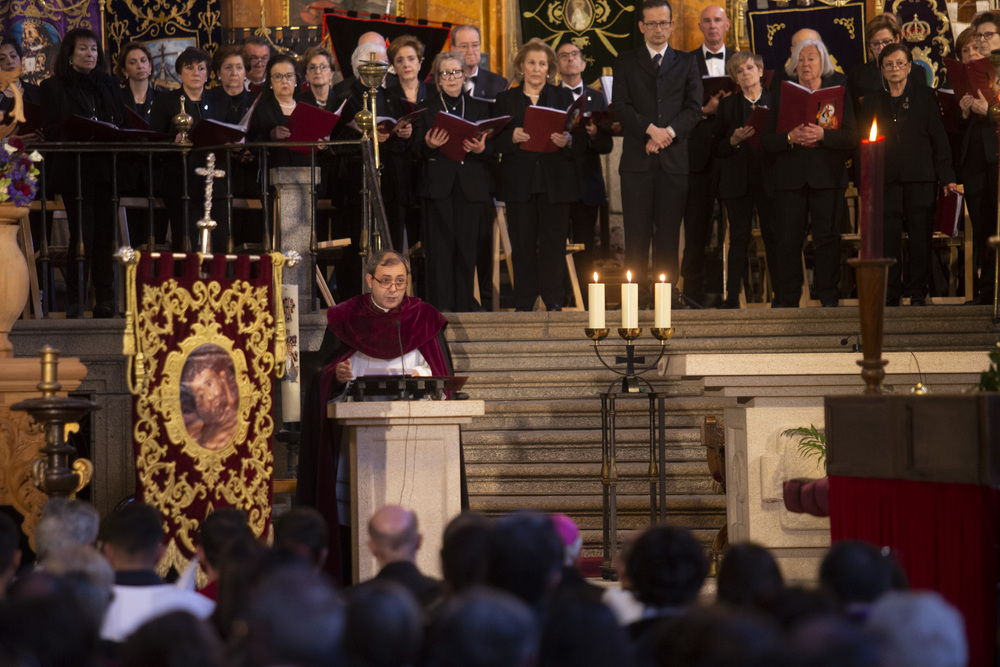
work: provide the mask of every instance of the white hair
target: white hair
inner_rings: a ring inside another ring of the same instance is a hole
[[[376,60],[388,62],[387,52],[384,45],[378,45],[369,43],[365,43],[356,47],[351,56],[350,60],[353,73],[356,78],[360,78],[358,70],[358,65],[369,60],[372,53],[376,53]]]
[[[835,69],[826,46],[820,41],[813,39],[804,39],[796,45],[792,51],[791,57],[786,67],[786,73],[791,77],[795,77],[797,64],[801,53],[803,49],[809,46],[815,47],[818,51],[822,64],[821,77],[826,77],[835,72]]]
[[[969,659],[963,619],[959,611],[936,592],[891,591],[879,598],[871,608],[866,627],[881,639],[900,664],[909,667],[964,667]]]

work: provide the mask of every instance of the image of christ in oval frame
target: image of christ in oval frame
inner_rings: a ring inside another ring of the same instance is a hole
[[[238,425],[240,409],[240,396],[233,359],[227,351],[218,345],[207,343],[196,347],[186,358],[181,372],[180,387],[181,410],[186,431],[192,440],[205,449],[215,452],[224,448],[231,442]]]

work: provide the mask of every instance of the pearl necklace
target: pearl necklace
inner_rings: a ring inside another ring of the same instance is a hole
[[[281,103],[279,100],[279,106],[286,109],[294,109],[297,103],[297,102],[294,101],[290,104],[285,105],[287,104]]]

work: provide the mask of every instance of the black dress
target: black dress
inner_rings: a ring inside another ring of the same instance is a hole
[[[383,189],[391,193],[390,200],[395,208],[391,213],[388,209],[389,200],[386,204],[391,236],[397,249],[403,249],[404,229],[410,247],[414,246],[420,238],[421,215],[419,210],[420,200],[416,193],[416,186],[419,167],[410,150],[413,142],[413,134],[409,140],[394,135],[392,142],[387,141],[388,146],[385,155],[385,167],[383,171]],[[391,117],[398,119],[408,114],[428,99],[428,87],[423,81],[419,84],[416,103],[409,102],[401,86],[398,82],[386,87],[387,106]]]

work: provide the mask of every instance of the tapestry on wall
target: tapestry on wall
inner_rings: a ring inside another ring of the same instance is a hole
[[[867,19],[864,2],[851,2],[841,5],[818,4],[807,7],[790,6],[787,0],[772,0],[765,9],[752,9],[748,10],[749,34],[752,50],[763,57],[765,69],[777,69],[784,68],[790,57],[792,35],[800,29],[809,28],[819,32],[833,59],[838,70],[846,73],[855,65],[865,62],[866,56],[864,28]]]
[[[213,53],[222,40],[222,20],[220,0],[108,0],[107,43],[108,56],[112,66],[116,63],[121,47],[131,41],[143,42],[149,49],[153,57],[151,82],[154,86],[165,89],[177,89],[181,84],[174,66],[177,56],[191,45]]]
[[[954,45],[945,0],[924,0],[920,2],[909,0],[894,0],[891,4],[886,2],[886,11],[894,13],[900,21],[903,43],[911,49],[913,60],[918,61],[931,73],[933,86],[938,88],[945,73],[943,57],[954,57]]]
[[[272,376],[280,377],[284,368],[285,332],[280,290],[283,257],[279,254],[259,256],[259,262],[244,254],[229,262],[222,256],[210,258],[191,253],[178,260],[168,253],[155,260],[148,254],[133,253],[127,263],[128,306],[124,350],[129,359],[129,385],[133,395],[133,430],[137,499],[159,509],[168,536],[167,549],[158,569],[163,575],[172,567],[182,572],[194,555],[199,523],[216,508],[233,507],[245,512],[255,536],[266,538],[270,533],[273,471],[272,437],[274,429]]]
[[[430,74],[432,64],[435,56],[447,47],[452,25],[449,23],[442,23],[425,20],[409,20],[402,17],[395,17],[352,11],[335,11],[324,14],[323,27],[324,43],[330,43],[339,68],[347,76],[351,74],[350,57],[357,45],[358,38],[366,32],[372,31],[377,32],[386,38],[387,43],[402,35],[413,35],[425,45],[424,58],[419,75],[422,81]]]
[[[535,37],[542,39],[554,49],[564,42],[571,42],[579,47],[588,65],[582,76],[585,83],[590,84],[600,77],[604,68],[610,68],[620,53],[630,50],[640,43],[637,28],[638,23],[637,3],[624,3],[617,0],[520,0],[520,9],[522,44]]]
[[[83,28],[93,31],[100,39],[102,31],[99,0],[84,0],[80,2],[69,2],[65,0],[0,0],[0,33],[10,36],[20,43],[23,55],[22,64],[23,75],[29,82],[37,84],[51,75],[54,60],[60,47],[62,38],[70,29]]]

